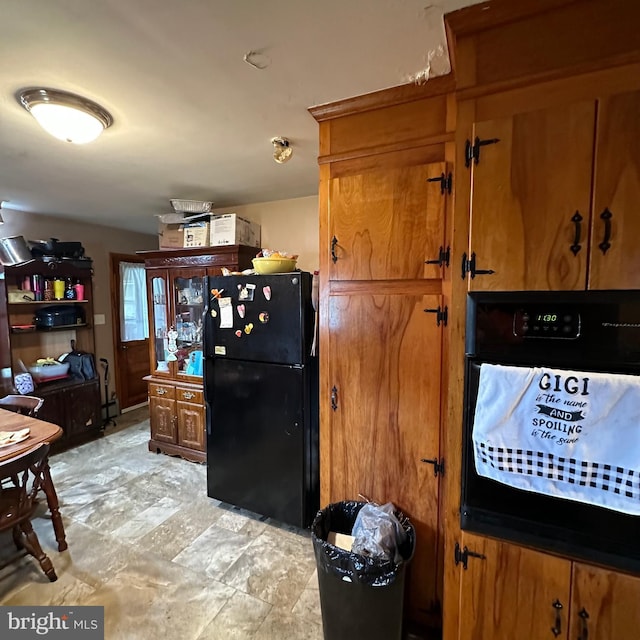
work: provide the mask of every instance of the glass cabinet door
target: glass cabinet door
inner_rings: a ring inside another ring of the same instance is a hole
[[[178,376],[189,376],[202,378],[203,372],[203,347],[202,342],[203,336],[204,284],[204,271],[193,272],[175,277],[172,284],[174,308],[174,323],[170,330],[168,348],[170,354],[169,359],[176,359]]]
[[[168,324],[167,287],[166,277],[154,275],[150,280],[150,285],[153,325],[150,337],[153,347],[151,366],[154,367],[157,373],[169,373],[170,369],[168,363],[170,354],[168,350],[168,336],[169,328]]]

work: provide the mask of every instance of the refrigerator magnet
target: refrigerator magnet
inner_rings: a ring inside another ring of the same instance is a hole
[[[271,299],[271,286],[267,285],[263,287],[263,293],[265,300],[270,301]]]
[[[220,318],[220,328],[233,328],[233,314],[232,303],[231,298],[219,298]]]
[[[211,289],[211,294],[213,299],[219,299],[224,290],[225,289],[220,289],[215,288]]]
[[[269,314],[266,312],[261,312],[258,317],[259,321],[264,324],[266,324],[269,320]]]
[[[254,327],[253,323],[248,323],[244,328],[244,332],[248,335],[251,333]]]
[[[237,337],[239,338],[242,337],[242,331],[238,329],[238,330],[235,331],[236,338]]]
[[[243,285],[239,284],[238,287],[239,293],[239,297],[238,295],[239,300],[248,301],[254,301],[254,294],[256,286],[255,284],[249,284]]]
[[[245,316],[245,305],[243,304],[239,304],[237,307],[237,312],[240,318],[244,318]]]

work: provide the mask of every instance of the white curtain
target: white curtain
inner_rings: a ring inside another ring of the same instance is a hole
[[[122,341],[142,340],[149,338],[148,317],[145,271],[144,265],[137,263],[120,262],[121,302],[120,316],[121,320],[121,335]]]

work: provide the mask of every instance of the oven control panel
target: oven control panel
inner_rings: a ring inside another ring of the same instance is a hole
[[[551,307],[532,307],[515,310],[513,322],[513,331],[515,336],[529,338],[575,339],[580,336],[581,322],[580,314],[574,310]]]

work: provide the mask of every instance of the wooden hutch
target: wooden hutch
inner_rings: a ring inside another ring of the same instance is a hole
[[[220,275],[223,267],[236,271],[251,268],[251,260],[260,249],[242,245],[137,252],[145,260],[148,299],[151,373],[146,377],[149,387],[150,431],[149,450],[179,456],[195,462],[206,462],[205,412],[203,384],[203,314],[206,309],[207,293],[204,289],[206,276]]]

